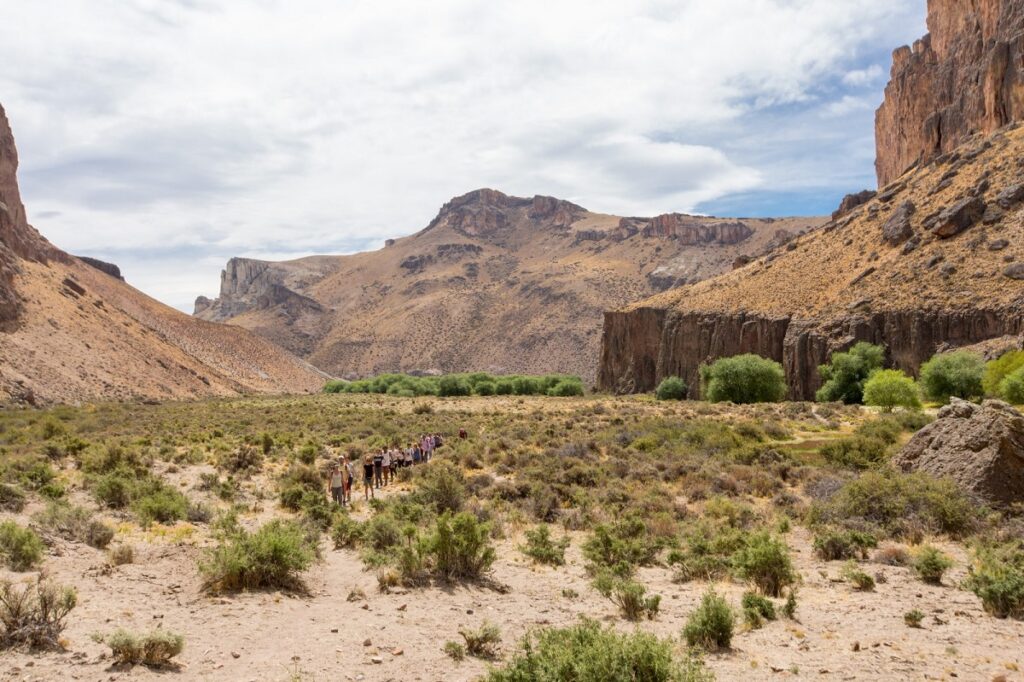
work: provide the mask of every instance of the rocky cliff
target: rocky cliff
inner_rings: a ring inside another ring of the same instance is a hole
[[[17,153],[5,113],[0,107],[0,401],[13,400],[35,404],[41,402],[77,402],[89,399],[182,398],[255,392],[302,392],[318,390],[326,376],[301,360],[244,330],[197,320],[161,304],[124,283],[117,266],[92,259],[76,259],[52,245],[28,224],[17,186]]]
[[[943,154],[951,153],[974,133],[988,134],[1024,116],[1024,5],[1018,0],[928,0],[928,34],[910,47],[902,47],[894,52],[890,83],[886,89],[884,102],[876,115],[877,174],[880,186],[888,185],[916,163],[926,163]]]
[[[752,352],[783,363],[792,398],[811,399],[820,384],[817,368],[835,352],[862,340],[885,345],[889,364],[913,373],[935,352],[1024,334],[1024,187],[1019,181],[1024,165],[1024,130],[1014,124],[989,137],[975,136],[950,155],[938,157],[862,203],[856,203],[819,230],[791,241],[785,248],[740,266],[729,274],[669,292],[606,315],[599,378],[600,386],[617,392],[649,391],[665,376],[678,375],[686,379],[693,397],[699,392],[699,365],[720,357]]]
[[[383,250],[348,256],[321,256],[279,263],[233,258],[224,270],[218,299],[197,298],[195,315],[246,327],[335,374],[355,376],[387,371],[494,369],[527,372],[567,371],[594,380],[602,311],[669,288],[727,271],[738,258],[752,259],[821,224],[821,219],[723,219],[671,214],[650,218],[623,218],[592,213],[571,202],[547,196],[515,197],[485,188],[449,200],[425,229],[408,237],[389,241]]]

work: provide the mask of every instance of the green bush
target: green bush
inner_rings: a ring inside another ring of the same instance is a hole
[[[557,541],[552,540],[549,525],[542,524],[535,529],[525,531],[527,541],[525,545],[520,547],[520,551],[532,558],[539,563],[555,566],[565,565],[565,552],[570,542],[569,537],[565,536]]]
[[[268,589],[303,590],[300,574],[312,564],[316,557],[316,546],[302,527],[292,521],[272,520],[252,533],[238,527],[231,529],[215,548],[208,549],[200,563],[200,571],[204,579],[203,588],[208,591],[237,591],[253,589]]]
[[[904,621],[908,627],[915,628],[920,628],[924,618],[925,614],[918,609],[914,609],[904,614]]]
[[[970,533],[978,524],[982,512],[952,480],[933,478],[923,473],[902,474],[889,469],[869,470],[844,485],[827,501],[815,503],[810,510],[808,522],[843,525],[851,520],[868,523],[889,537],[905,537],[916,532],[946,533],[957,538]]]
[[[875,587],[875,582],[874,578],[860,569],[855,561],[850,561],[844,567],[842,573],[842,577],[848,581],[857,591],[872,591]]]
[[[953,566],[953,562],[949,557],[933,546],[924,544],[917,552],[912,564],[913,568],[923,582],[930,584],[940,584],[943,576],[947,570]]]
[[[66,618],[77,603],[77,596],[72,588],[41,581],[31,585],[16,586],[6,581],[0,583],[0,650],[22,645],[32,650],[47,649],[62,650],[60,636],[66,626]]]
[[[1014,350],[1003,354],[999,358],[986,363],[985,369],[982,379],[982,386],[986,395],[1006,398],[1003,393],[1002,384],[1005,378],[1024,368],[1024,351]]]
[[[787,544],[765,532],[752,534],[746,545],[738,551],[733,561],[737,576],[751,583],[760,592],[768,596],[780,597],[784,588],[795,583],[797,576],[793,568]]]
[[[1011,618],[1024,619],[1024,543],[1015,542],[1000,546],[982,547],[976,550],[976,560],[970,568],[970,574],[964,586],[975,594],[981,599],[984,610],[997,618]]]
[[[859,404],[863,402],[864,385],[871,373],[882,367],[884,360],[884,348],[865,342],[859,342],[848,351],[833,354],[828,365],[820,365],[819,372],[824,383],[817,393],[815,398],[820,402],[842,402],[848,404]]]
[[[783,399],[787,391],[784,372],[780,364],[772,360],[751,354],[719,359],[711,365],[701,365],[700,372],[705,398],[711,402],[730,402],[742,404],[769,402],[777,402]]]
[[[981,397],[984,393],[982,380],[985,372],[985,363],[981,356],[968,351],[957,351],[950,353],[944,353],[935,356],[921,367],[920,380],[923,392],[928,399],[946,404],[952,396],[967,400]]]
[[[446,511],[436,520],[434,532],[429,543],[429,550],[433,558],[436,574],[442,579],[448,581],[481,579],[488,572],[496,557],[495,551],[490,542],[489,525],[480,521],[472,514],[465,512],[454,515]]]
[[[474,389],[474,393],[479,396],[491,396],[495,395],[496,387],[495,383],[491,381],[485,381],[476,385]]]
[[[0,525],[0,556],[11,570],[18,572],[26,571],[40,562],[42,558],[44,547],[42,541],[35,532],[28,528],[21,527],[13,521],[2,521]]]
[[[24,508],[26,501],[26,495],[18,488],[12,485],[0,483],[0,510],[18,513]]]
[[[685,400],[688,388],[683,380],[675,375],[662,380],[656,389],[655,395],[658,400]]]
[[[1020,368],[1011,373],[1004,378],[999,385],[999,392],[1001,397],[1008,402],[1016,405],[1020,405],[1024,404],[1024,368]]]
[[[34,515],[33,520],[42,527],[50,530],[65,539],[76,542],[81,542],[98,549],[103,549],[111,542],[114,536],[114,530],[109,525],[93,518],[93,514],[85,508],[72,505],[64,502],[53,501],[48,504],[46,509]]]
[[[673,580],[684,583],[694,580],[717,580],[728,576],[733,570],[733,560],[739,550],[745,547],[750,537],[747,531],[727,525],[723,526],[704,521],[700,521],[684,535],[684,550],[669,552],[668,563],[677,567]]]
[[[466,396],[471,395],[471,388],[467,381],[456,376],[442,376],[438,383],[438,395],[443,397]]]
[[[478,629],[460,628],[459,633],[464,639],[466,652],[473,657],[491,660],[498,658],[498,646],[501,641],[500,629],[494,624],[486,622]]]
[[[869,378],[865,384],[863,398],[866,405],[882,408],[885,412],[891,412],[894,408],[899,407],[915,410],[920,409],[921,405],[918,388],[915,382],[901,371],[897,370],[876,370]]]
[[[417,500],[441,513],[448,511],[455,512],[461,510],[464,504],[466,495],[465,479],[460,469],[450,462],[433,460],[429,467],[424,467],[418,470],[416,479],[417,487],[415,496]]]
[[[603,596],[611,601],[619,608],[620,612],[625,619],[632,622],[641,620],[645,617],[653,620],[659,611],[661,599],[660,595],[647,596],[645,587],[634,581],[618,577],[607,571],[603,571],[596,576],[593,582],[594,588]]]
[[[464,660],[466,656],[466,651],[465,646],[461,643],[453,641],[447,641],[444,645],[442,649],[444,653],[457,662],[460,662]]]
[[[813,542],[813,549],[816,555],[823,560],[828,561],[855,559],[867,559],[869,549],[877,547],[878,542],[874,534],[853,530],[845,530],[833,528],[826,528],[815,534]]]
[[[188,515],[189,501],[185,495],[173,487],[154,480],[145,492],[140,493],[139,497],[133,501],[132,508],[144,526],[155,522],[165,524],[185,519]]]
[[[100,504],[113,509],[122,509],[128,506],[131,502],[137,482],[135,475],[126,470],[108,472],[96,480],[92,487],[92,494]]]
[[[631,576],[636,566],[646,566],[652,564],[663,545],[662,541],[649,536],[643,521],[633,515],[611,524],[600,524],[595,527],[592,534],[584,543],[582,547],[583,555],[591,564],[592,573],[602,568],[612,570],[621,577]]]
[[[333,520],[331,532],[331,535],[335,549],[355,547],[361,541],[362,535],[362,524],[345,513],[341,513],[336,515]]]
[[[828,443],[821,448],[820,453],[825,460],[831,464],[858,469],[866,469],[888,461],[889,455],[889,445],[882,439],[858,435],[852,437],[836,440]]]
[[[583,396],[585,392],[582,381],[577,378],[563,379],[547,390],[547,395],[554,397],[574,397]]]
[[[772,621],[776,620],[777,616],[774,604],[769,600],[763,596],[750,592],[743,594],[741,604],[745,622],[753,629],[761,627],[764,621]]]
[[[500,379],[495,384],[495,395],[513,395],[515,392],[515,385],[511,380],[505,379]]]
[[[610,628],[603,630],[597,622],[585,619],[578,624],[565,628],[548,628],[527,635],[520,648],[502,668],[490,671],[485,679],[489,682],[530,682],[545,681],[584,682],[709,682],[714,678],[696,658],[689,658],[681,663],[674,659],[672,640],[660,640],[648,633],[619,633]]]
[[[728,604],[725,599],[718,595],[713,589],[703,596],[700,606],[689,616],[683,631],[683,635],[690,647],[698,647],[711,651],[730,648],[735,625],[736,618],[732,608]]]
[[[108,635],[93,637],[94,641],[105,644],[110,647],[113,660],[118,664],[136,665],[140,664],[153,667],[161,667],[169,665],[172,659],[184,650],[184,636],[163,630],[156,630],[143,634],[135,634],[123,629],[119,629]]]

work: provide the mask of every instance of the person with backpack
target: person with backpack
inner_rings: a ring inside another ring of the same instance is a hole
[[[343,471],[344,480],[343,495],[344,502],[350,504],[351,502],[351,492],[354,476],[354,471],[352,462],[344,454],[341,458],[341,467]],[[355,458],[355,453],[352,453],[353,459]]]
[[[393,462],[393,451],[390,447],[382,451],[382,483],[386,487],[390,481]]]
[[[368,453],[363,457],[363,472],[364,494],[364,499],[368,500],[375,496],[373,491],[374,473],[374,458],[372,454]]]
[[[375,486],[378,490],[383,486],[383,463],[385,450],[382,448],[372,456],[373,472],[373,478]]]
[[[331,468],[329,478],[329,485],[331,498],[333,502],[344,507],[344,476],[342,467],[335,463]]]

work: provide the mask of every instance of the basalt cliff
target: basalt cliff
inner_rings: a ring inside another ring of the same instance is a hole
[[[325,376],[303,361],[244,330],[200,321],[163,305],[124,283],[117,266],[92,259],[79,259],[55,247],[28,224],[17,183],[18,156],[6,114],[0,106],[0,402],[74,402],[86,399],[174,399],[255,392],[294,393],[317,390]]]
[[[518,198],[484,188],[450,200],[424,229],[410,236],[389,241],[381,250],[345,256],[315,256],[282,263],[233,258],[223,270],[218,298],[197,298],[195,316],[245,327],[303,357],[328,373],[352,377],[390,371],[461,371],[570,372],[594,381],[602,311],[681,285],[707,279],[776,249],[821,225],[824,219],[724,219],[671,214],[651,218],[621,217],[592,213],[573,203],[551,197]]]

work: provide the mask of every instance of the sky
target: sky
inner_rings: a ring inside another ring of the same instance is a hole
[[[371,249],[425,227],[447,199],[484,186],[520,196],[553,195],[605,214],[640,215],[680,212],[740,216],[820,215],[831,212],[844,194],[875,185],[873,119],[887,80],[892,50],[924,34],[925,0],[521,0],[505,3],[476,0],[35,0],[21,3],[0,27],[0,98],[13,127],[20,155],[20,183],[30,222],[61,249],[116,262],[132,285],[188,313],[197,295],[216,296],[222,265],[233,256],[276,259]]]

